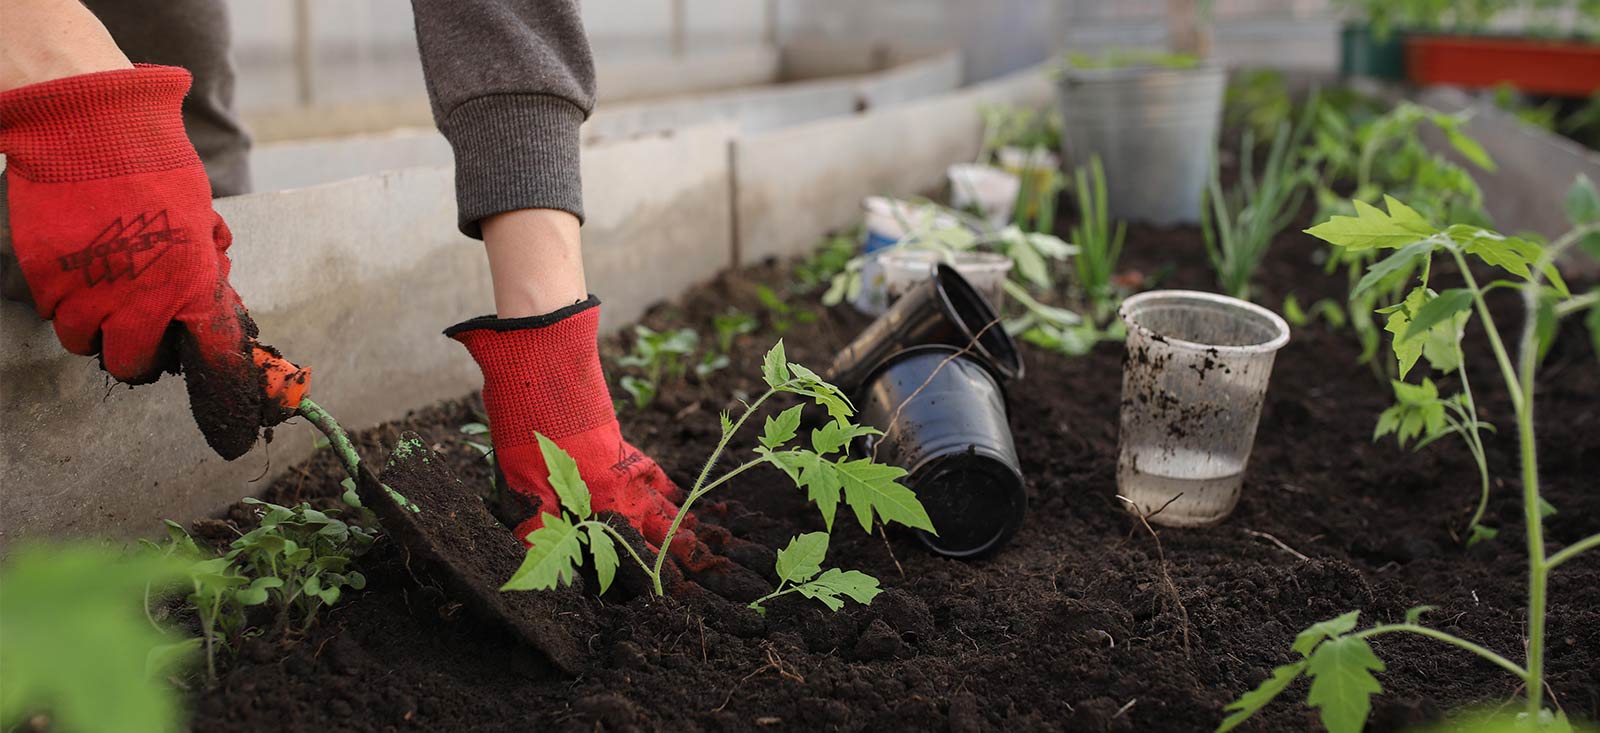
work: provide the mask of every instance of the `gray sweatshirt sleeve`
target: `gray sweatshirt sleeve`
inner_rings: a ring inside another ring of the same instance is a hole
[[[454,149],[459,226],[465,235],[481,239],[480,220],[493,214],[528,208],[557,208],[583,218],[579,155],[579,128],[592,109],[595,95],[593,60],[582,24],[577,0],[412,0],[419,47],[435,123]]]

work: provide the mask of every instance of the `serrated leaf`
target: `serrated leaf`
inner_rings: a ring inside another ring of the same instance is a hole
[[[1371,709],[1371,696],[1382,692],[1382,686],[1371,672],[1385,670],[1385,665],[1373,652],[1365,639],[1352,636],[1340,636],[1321,643],[1309,659],[1307,674],[1312,679],[1306,704],[1320,709],[1321,720],[1330,733],[1361,733]]]
[[[1276,667],[1271,676],[1254,689],[1246,693],[1224,708],[1224,712],[1231,712],[1217,727],[1217,733],[1225,733],[1234,729],[1273,700],[1278,695],[1306,669],[1307,662],[1303,660],[1290,664]]]
[[[1312,625],[1298,634],[1292,648],[1303,656],[1309,657],[1313,649],[1326,638],[1339,636],[1353,629],[1359,621],[1359,609]]]
[[[722,434],[726,435],[733,430],[733,423],[730,415],[728,411],[725,410],[719,413],[719,422]]]
[[[838,451],[846,447],[855,438],[868,435],[882,435],[881,431],[871,427],[854,425],[837,421],[832,421],[819,428],[813,430],[811,438],[813,448],[819,455],[827,455]]]
[[[830,536],[825,532],[813,532],[797,536],[791,540],[787,547],[777,553],[776,564],[776,572],[781,580],[798,585],[810,580],[821,572],[821,563],[826,557]]]
[[[1403,302],[1389,311],[1384,330],[1393,335],[1391,347],[1398,364],[1398,376],[1404,378],[1421,357],[1424,344],[1420,339],[1406,339],[1401,336],[1407,332],[1413,314],[1424,305],[1428,296],[1428,291],[1421,286],[1412,290]]]
[[[590,551],[594,559],[600,594],[604,594],[612,583],[620,563],[619,557],[612,538],[604,528],[595,524],[586,525]]]
[[[790,374],[788,369],[783,341],[780,339],[766,354],[763,361],[763,379],[769,387],[775,388],[790,380]]]
[[[844,596],[863,604],[869,604],[880,592],[878,581],[874,578],[858,571],[843,571],[833,567],[811,581],[796,587],[796,591],[805,597],[820,601],[834,611],[841,609],[844,603],[840,596]]]
[[[1354,300],[1398,274],[1412,270],[1419,261],[1436,247],[1436,243],[1430,240],[1423,240],[1406,245],[1387,257],[1370,266],[1367,272],[1349,293],[1349,299]]]
[[[1431,605],[1420,605],[1407,610],[1404,616],[1405,623],[1411,624],[1415,624],[1419,623],[1421,616],[1426,613],[1434,610],[1438,607]]]
[[[797,405],[783,411],[775,416],[768,416],[765,421],[763,434],[759,439],[760,444],[770,450],[776,450],[796,437],[798,428],[800,424],[803,405]]]
[[[1391,197],[1384,197],[1391,210],[1388,214],[1358,199],[1351,201],[1357,213],[1356,217],[1334,215],[1327,221],[1305,230],[1309,234],[1332,244],[1351,250],[1363,250],[1377,248],[1400,248],[1436,234],[1437,230],[1432,227],[1413,210]]]
[[[547,590],[571,583],[576,565],[581,562],[582,544],[580,528],[555,515],[546,513],[542,516],[543,526],[530,533],[525,540],[530,544],[523,563],[499,590]]]
[[[1409,341],[1417,338],[1436,325],[1453,318],[1458,314],[1471,308],[1474,302],[1473,291],[1465,288],[1448,289],[1429,299],[1418,309],[1412,311],[1411,319],[1404,333],[1397,341]]]
[[[535,432],[536,438],[547,469],[549,482],[564,508],[582,520],[588,519],[592,513],[590,491],[580,475],[576,462],[567,452],[541,433]]]
[[[916,495],[896,481],[908,472],[897,467],[873,463],[869,458],[835,462],[833,467],[843,491],[846,503],[850,505],[865,531],[871,532],[874,512],[886,523],[891,521],[937,534],[935,529]]]

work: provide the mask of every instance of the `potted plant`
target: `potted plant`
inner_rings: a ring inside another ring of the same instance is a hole
[[[1478,17],[1458,8],[1455,26],[1408,35],[1405,41],[1405,61],[1408,78],[1417,85],[1449,85],[1473,88],[1491,88],[1507,85],[1526,93],[1582,97],[1600,89],[1600,7],[1591,2],[1481,0],[1466,5],[1480,13]],[[1522,25],[1516,32],[1491,34],[1482,32],[1494,15],[1506,10],[1520,10]]]
[[[1059,98],[1063,117],[1062,151],[1069,164],[1079,166],[1096,157],[1103,163],[1108,188],[1111,217],[1167,225],[1199,222],[1202,194],[1209,172],[1209,161],[1219,133],[1226,77],[1224,69],[1195,55],[1114,50],[1098,57],[1070,53],[1059,74]]]
[[[1364,76],[1387,80],[1401,80],[1405,78],[1405,56],[1402,27],[1407,24],[1415,4],[1401,0],[1394,1],[1376,0],[1338,0],[1335,4],[1345,15],[1340,34],[1340,75],[1345,76]]]

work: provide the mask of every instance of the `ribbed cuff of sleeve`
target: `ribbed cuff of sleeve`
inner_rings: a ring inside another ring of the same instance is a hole
[[[494,214],[529,208],[560,209],[583,219],[579,150],[579,128],[586,115],[580,107],[561,97],[541,94],[496,94],[468,100],[451,111],[440,128],[454,150],[459,229],[467,236],[482,239],[480,220]]]

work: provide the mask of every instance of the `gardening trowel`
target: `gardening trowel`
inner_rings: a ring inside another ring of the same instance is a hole
[[[524,561],[525,548],[448,469],[442,458],[429,449],[416,433],[406,432],[390,456],[380,481],[361,461],[346,433],[327,412],[307,397],[309,372],[258,346],[255,359],[266,375],[266,396],[280,406],[303,417],[325,435],[353,481],[361,504],[375,513],[385,531],[397,541],[406,554],[406,565],[423,586],[434,585],[480,620],[498,624],[542,653],[558,671],[572,675],[580,670],[584,648],[580,641],[592,636],[591,619],[581,587],[575,584],[555,591],[503,592],[498,589]]]

